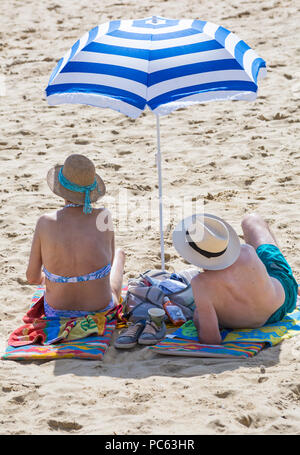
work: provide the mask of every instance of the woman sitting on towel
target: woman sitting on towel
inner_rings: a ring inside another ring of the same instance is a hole
[[[44,298],[45,316],[50,317],[73,317],[82,316],[92,312],[107,311],[119,303],[121,291],[125,257],[124,252],[120,250],[115,251],[114,234],[110,212],[104,208],[92,208],[91,204],[105,195],[105,185],[101,178],[96,174],[94,165],[86,156],[74,154],[66,159],[63,166],[58,165],[48,171],[47,182],[53,192],[64,199],[65,204],[63,208],[54,213],[41,216],[37,223],[32,243],[30,258],[26,274],[28,283],[37,285],[45,284],[46,288]]]

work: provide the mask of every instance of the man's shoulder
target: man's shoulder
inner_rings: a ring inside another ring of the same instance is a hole
[[[247,269],[255,264],[259,259],[254,248],[250,245],[244,243],[241,247],[240,254],[238,258],[231,266],[221,270],[207,270],[195,276],[192,281],[192,285],[199,287],[206,288],[210,286],[214,287],[218,283],[225,282],[233,276],[236,276],[236,271],[238,271],[238,274],[245,273],[245,269]]]
[[[211,272],[199,272],[197,275],[192,278],[191,283],[193,289],[198,289],[203,287],[205,288],[210,280],[211,278]]]
[[[238,263],[239,261],[240,265],[242,264],[246,265],[249,264],[251,262],[256,261],[258,258],[256,251],[254,247],[248,244],[244,244],[242,245],[241,246],[240,255],[238,259]]]

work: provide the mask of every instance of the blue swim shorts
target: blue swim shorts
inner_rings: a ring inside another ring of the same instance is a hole
[[[265,266],[269,275],[279,280],[285,291],[285,300],[282,306],[273,313],[264,325],[279,322],[286,314],[291,312],[296,308],[298,288],[298,285],[293,275],[291,268],[280,251],[275,245],[269,244],[262,244],[255,250],[258,256]]]

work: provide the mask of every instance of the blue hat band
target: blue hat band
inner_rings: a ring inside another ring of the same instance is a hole
[[[65,188],[71,191],[77,192],[86,194],[85,195],[85,201],[83,211],[86,214],[91,213],[92,211],[91,203],[90,198],[90,192],[95,189],[99,187],[98,186],[96,179],[95,180],[93,184],[85,186],[78,185],[70,181],[63,175],[62,171],[63,167],[62,167],[59,172],[58,177],[59,183]]]

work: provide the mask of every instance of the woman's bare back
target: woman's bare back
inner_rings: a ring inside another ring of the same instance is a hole
[[[40,239],[41,257],[42,264],[51,273],[65,277],[80,276],[94,272],[112,263],[114,255],[114,236],[110,219],[108,224],[104,225],[105,230],[101,230],[97,220],[104,215],[110,218],[109,211],[102,209],[94,209],[92,213],[87,215],[82,212],[82,208],[68,207],[49,215],[45,215],[40,218],[37,225],[37,235]],[[60,283],[52,282],[46,279],[46,299],[48,304],[56,309],[93,311],[105,308],[109,304],[112,295],[109,275],[96,280],[74,283]]]

